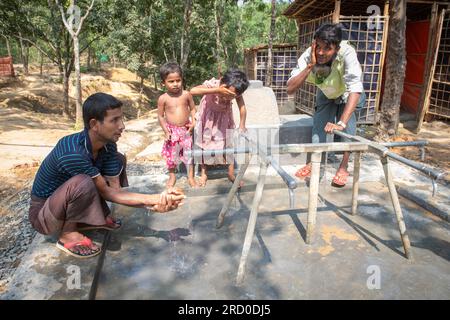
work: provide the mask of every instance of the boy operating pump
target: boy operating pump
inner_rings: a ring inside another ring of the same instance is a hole
[[[198,187],[194,177],[194,167],[192,159],[187,157],[185,152],[192,149],[192,131],[195,125],[195,116],[196,108],[191,94],[183,89],[182,71],[179,65],[173,62],[169,62],[160,67],[160,76],[162,81],[162,85],[167,88],[167,92],[160,96],[158,100],[158,116],[159,122],[165,134],[165,141],[163,146],[162,155],[166,161],[167,167],[169,171],[169,179],[167,183],[167,187],[174,187],[176,180],[175,169],[180,160],[185,164],[188,172],[188,182],[191,187]],[[190,115],[192,120],[189,119]]]
[[[287,94],[293,94],[306,81],[313,84],[318,88],[316,98],[315,112],[313,118],[312,143],[322,143],[326,141],[326,134],[330,134],[335,130],[343,131],[352,135],[356,135],[356,121],[355,110],[363,107],[365,103],[365,95],[362,80],[362,70],[355,49],[345,41],[342,41],[342,31],[339,25],[326,23],[319,27],[315,33],[312,45],[298,58],[298,66],[292,71],[291,76],[287,83]],[[335,187],[341,187],[345,186],[349,174],[347,169],[350,153],[345,151],[342,161],[331,184]],[[307,164],[296,172],[296,177],[307,178],[311,175],[311,162]]]

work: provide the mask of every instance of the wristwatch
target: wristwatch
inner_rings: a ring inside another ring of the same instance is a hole
[[[341,126],[344,130],[346,128],[346,124],[342,121],[339,121],[338,123],[337,121],[337,125]]]

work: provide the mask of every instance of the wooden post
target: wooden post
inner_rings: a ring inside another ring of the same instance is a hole
[[[240,182],[242,179],[247,169],[249,164],[252,157],[250,155],[246,155],[246,160],[245,162],[240,169],[238,174],[229,192],[226,200],[218,216],[216,224],[216,228],[221,228],[223,224],[224,220],[224,218],[229,209],[229,207],[238,189]]]
[[[361,152],[355,152],[353,153],[354,159],[353,182],[352,199],[352,214],[355,215],[357,214],[357,205],[359,189],[360,166],[361,154]]]
[[[257,50],[252,50],[253,54],[253,62],[254,62],[253,66],[254,78],[255,80],[259,80],[257,78]]]
[[[306,243],[310,244],[312,239],[315,227],[318,197],[319,183],[320,175],[320,171],[321,153],[317,152],[313,152],[311,158],[311,166],[312,166],[310,182],[309,189],[308,212],[307,217],[307,224]]]
[[[440,20],[438,20],[438,7],[437,3],[433,3],[429,31],[429,40],[427,49],[427,53],[425,63],[425,71],[423,80],[424,80],[419,100],[418,112],[416,116],[416,124],[415,133],[419,133],[423,122],[424,117],[428,109],[429,103],[429,93],[431,93],[431,87],[434,74],[435,65],[437,57],[437,50],[436,45],[439,44],[440,32],[437,28],[440,24]]]
[[[380,105],[380,99],[381,89],[383,74],[383,70],[385,62],[386,52],[387,41],[389,29],[389,1],[386,1],[384,6],[384,10],[383,15],[385,17],[384,24],[383,33],[382,50],[380,60],[380,64],[379,75],[378,79],[377,88],[379,88],[378,94],[376,95],[375,108],[375,114],[378,115],[378,113]]]
[[[332,22],[335,23],[339,23],[340,19],[340,9],[341,1],[339,0],[335,0],[335,8],[333,13]]]
[[[240,260],[236,282],[237,285],[241,285],[243,282],[248,255],[250,250],[256,224],[257,217],[258,213],[258,208],[262,197],[265,180],[267,169],[269,164],[265,162],[261,162],[259,175],[251,210],[244,243],[242,253]]]
[[[386,181],[389,189],[391,199],[396,216],[398,224],[400,234],[404,249],[407,260],[412,258],[410,247],[410,243],[409,238],[407,234],[405,223],[403,217],[401,208],[393,178],[389,165],[388,158],[386,157],[380,157],[381,163],[382,163]]]

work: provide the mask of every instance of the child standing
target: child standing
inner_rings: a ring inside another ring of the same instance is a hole
[[[169,62],[160,67],[160,76],[162,81],[162,85],[167,88],[167,92],[160,96],[158,100],[158,116],[159,122],[165,134],[165,140],[162,151],[162,155],[166,161],[169,172],[169,179],[167,183],[167,187],[174,187],[176,180],[175,169],[180,160],[185,163],[188,174],[188,182],[191,187],[196,187],[198,186],[194,178],[194,168],[192,160],[186,157],[185,152],[192,149],[192,131],[195,125],[195,104],[191,94],[187,91],[183,89],[182,71],[179,65],[173,62]],[[192,121],[188,118],[191,114]]]
[[[192,95],[204,95],[200,103],[195,130],[196,135],[195,140],[196,145],[202,149],[206,150],[223,149],[232,147],[232,139],[230,139],[230,133],[235,127],[232,110],[232,100],[236,99],[240,114],[240,120],[239,129],[245,132],[246,110],[244,100],[242,95],[249,85],[246,75],[242,71],[236,70],[230,70],[225,73],[221,79],[213,79],[205,81],[203,84],[195,87],[190,90]],[[223,159],[216,157],[212,158],[208,157],[208,161],[202,161],[201,168],[201,177],[199,183],[200,186],[205,186],[207,179],[207,169],[206,165],[223,163]],[[229,165],[228,168],[228,177],[230,181],[234,182],[235,178],[233,161],[227,161]]]

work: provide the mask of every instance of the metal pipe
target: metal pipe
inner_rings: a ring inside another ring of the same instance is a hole
[[[287,153],[305,153],[322,152],[355,151],[367,151],[368,149],[367,142],[358,142],[343,142],[321,143],[316,143],[294,144],[288,144],[276,145],[272,146],[272,151],[278,153],[282,154]]]
[[[288,189],[289,195],[289,197],[290,209],[294,209],[295,207],[295,197],[294,190],[290,188]]]
[[[195,149],[187,151],[186,152],[186,156],[189,157],[211,156],[213,157],[218,155],[235,154],[249,153],[251,152],[249,148],[247,147],[241,147],[237,148],[216,149],[212,150]]]
[[[279,165],[270,155],[267,159],[270,164],[277,172],[286,184],[287,185],[289,189],[296,189],[297,187],[298,186],[296,181],[282,168]]]
[[[216,228],[221,228],[223,224],[225,216],[227,213],[229,209],[229,207],[234,197],[234,196],[238,190],[240,183],[248,167],[251,160],[251,155],[247,155],[246,158],[245,162],[241,167],[237,176],[227,196],[227,198],[218,216],[216,224]]]
[[[260,147],[260,145],[251,140],[247,135],[241,134],[247,141],[256,147],[258,156],[259,156],[264,160],[262,161],[267,161],[275,170],[280,176],[286,184],[287,185],[289,189],[294,189],[298,187],[297,183],[294,178],[291,177],[272,157],[273,156],[268,156],[266,152]]]
[[[441,172],[427,166],[423,164],[410,160],[392,152],[388,152],[386,155],[393,159],[405,164],[433,178],[434,179],[438,180],[442,178],[446,175],[446,172]]]
[[[388,142],[382,143],[380,144],[386,147],[398,147],[417,146],[421,146],[428,145],[428,141],[426,140],[419,140],[415,141],[406,141],[392,142]]]
[[[333,130],[333,133],[345,138],[362,142],[366,142],[369,146],[377,151],[381,156],[385,157],[387,156],[395,160],[405,164],[437,180],[445,176],[447,172],[441,172],[420,163],[410,160],[399,155],[393,152],[389,151],[389,149],[383,145],[358,136],[353,136],[338,130]]]

